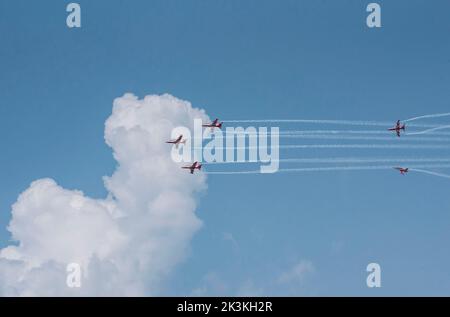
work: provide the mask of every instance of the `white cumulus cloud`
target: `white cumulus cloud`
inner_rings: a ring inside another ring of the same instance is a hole
[[[301,260],[288,270],[284,272],[280,275],[278,279],[278,283],[283,284],[302,284],[307,276],[315,272],[315,268],[312,262],[307,260]]]
[[[189,102],[178,99],[170,95],[151,95],[140,99],[130,93],[114,100],[112,115],[105,122],[105,141],[112,149],[118,166],[112,175],[103,179],[109,194],[105,199],[91,199],[80,191],[64,189],[51,179],[36,180],[18,198],[12,209],[12,218],[8,228],[17,243],[0,250],[0,294],[12,296],[119,295],[157,295],[162,281],[185,256],[192,236],[201,226],[201,221],[196,215],[196,192],[206,189],[206,176],[199,173],[192,175],[182,170],[170,158],[171,147],[163,142],[170,136],[172,129],[178,126],[193,128],[194,118],[209,119],[203,110],[193,108]],[[82,288],[69,288],[66,284],[66,266],[70,263],[79,263],[82,268]]]

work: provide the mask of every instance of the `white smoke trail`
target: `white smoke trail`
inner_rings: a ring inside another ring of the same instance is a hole
[[[321,135],[325,136],[328,135],[337,136],[349,134],[350,135],[384,135],[389,136],[389,139],[392,139],[392,131],[382,130],[286,130],[282,131],[279,131],[278,135],[281,137],[292,138],[296,137],[300,138],[305,135],[306,137],[310,135]],[[260,136],[264,137],[276,134],[268,131],[265,133],[254,132],[244,133],[238,132],[232,133],[236,136]],[[427,130],[426,134],[433,136],[450,136],[450,132],[433,132],[443,128],[440,126],[435,128]],[[404,135],[424,134],[424,131],[408,132]]]
[[[298,123],[321,124],[348,125],[359,126],[372,126],[389,127],[393,125],[393,122],[365,121],[338,120],[337,120],[305,119],[248,119],[242,120],[225,120],[221,122],[226,123]],[[437,126],[434,124],[411,124],[408,126],[418,127],[431,128]]]
[[[316,134],[312,133],[304,134],[291,134],[287,133],[271,134],[262,134],[253,133],[249,134],[235,134],[236,137],[264,137],[277,136],[281,138],[292,139],[307,139],[340,140],[363,140],[370,141],[368,140],[379,141],[393,141],[397,142],[414,141],[446,142],[450,142],[450,138],[441,137],[437,136],[427,137],[412,137],[404,138],[400,140],[394,135],[384,136],[386,137],[371,135],[354,135],[332,134],[327,135],[325,134]],[[202,138],[191,138],[191,140],[197,139],[198,140],[205,140]],[[226,140],[226,136],[222,138]],[[416,134],[422,134],[421,132]],[[411,133],[412,136],[414,133]]]
[[[310,134],[286,134],[284,135],[280,135],[280,137],[287,138],[291,138],[314,139],[325,139],[348,140],[362,140],[385,141],[393,141],[398,142],[397,137],[393,137],[391,136],[387,137],[369,136],[356,136],[352,135],[348,136],[342,135],[332,135]],[[450,142],[450,138],[436,137],[413,137],[409,138],[405,138],[401,140],[402,142],[407,141],[420,141],[443,142]]]
[[[409,122],[421,119],[432,118],[436,118],[450,116],[450,113],[441,113],[439,114],[432,114],[426,115],[415,117],[405,120],[402,121],[404,122]]]
[[[435,162],[433,163],[442,162],[450,162],[450,158],[353,158],[349,157],[349,158],[342,157],[340,158],[291,158],[275,160],[272,160],[272,162],[286,163],[312,163],[316,164],[327,163],[332,163],[336,164],[341,163],[390,163],[388,162],[397,163],[412,163],[429,162],[427,163]],[[226,161],[222,162],[204,162],[201,164],[206,165],[229,164],[247,164],[262,163],[259,161]]]
[[[450,127],[450,125],[444,125],[446,126],[441,126],[437,127],[422,131],[416,132],[407,133],[406,135],[414,135],[427,134],[434,131],[445,129],[449,129]]]
[[[276,172],[282,172],[286,173],[295,172],[316,172],[339,171],[348,171],[371,170],[385,170],[394,168],[390,165],[374,165],[372,166],[344,166],[322,167],[300,168],[281,169]],[[248,174],[262,174],[260,170],[251,170],[247,171],[232,171],[204,172],[205,174],[218,175]],[[450,164],[440,164],[435,165],[419,165],[410,167],[410,170],[419,171],[426,171],[421,169],[430,168],[450,168]]]
[[[450,175],[436,172],[432,171],[426,170],[416,168],[412,168],[409,170],[421,173],[423,173],[435,176],[446,178],[450,179]]]
[[[280,145],[274,148],[285,149],[309,149],[313,148],[322,149],[387,149],[450,149],[450,144],[436,145],[425,145],[403,144],[305,144],[303,145]],[[215,147],[214,150],[256,150],[260,148],[256,147],[250,147]],[[202,150],[202,147],[194,147],[193,150]]]
[[[350,134],[364,134],[371,135],[376,134],[391,135],[393,132],[386,130],[283,130],[279,131],[278,135],[282,136],[287,135],[300,135],[329,134],[333,135]],[[271,135],[270,130],[266,133],[242,133],[238,132],[233,134],[238,136],[255,135]],[[431,135],[442,136],[450,136],[450,132],[438,132],[434,133],[427,133]],[[434,132],[434,127],[433,130]],[[423,131],[418,131],[421,132]]]
[[[299,135],[305,134],[309,135],[310,134],[390,134],[390,132],[386,130],[332,130],[283,130],[285,131],[280,131],[280,135],[286,134],[287,135]]]
[[[209,172],[207,171],[203,172],[204,174],[213,175],[225,175],[242,174],[261,174],[261,171],[259,170],[255,170],[251,171],[235,171],[225,172],[227,171]]]
[[[350,148],[357,149],[445,149],[450,148],[450,144],[446,145],[420,145],[398,144],[313,144],[311,145],[290,145],[280,146],[281,148],[292,149],[303,149],[312,148],[325,149],[329,148],[342,149],[352,149]]]
[[[391,124],[386,122],[365,121],[361,121],[339,120],[323,120],[315,119],[312,120],[304,119],[251,119],[244,120],[226,120],[222,122],[227,123],[309,123],[326,124],[349,125],[375,126],[387,126]]]
[[[372,166],[345,166],[323,167],[301,168],[281,169],[278,171],[283,172],[304,172],[325,171],[338,171],[343,170],[341,171],[350,170],[376,170],[391,169],[394,167],[391,165],[374,165]],[[433,168],[449,168],[450,164],[428,164],[426,165],[419,165],[413,166],[409,169]]]

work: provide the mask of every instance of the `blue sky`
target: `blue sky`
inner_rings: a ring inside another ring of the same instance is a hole
[[[391,121],[423,114],[448,112],[450,95],[449,1],[378,1],[382,7],[382,29],[368,29],[365,24],[367,1],[170,1],[79,1],[82,9],[82,29],[68,29],[65,24],[67,2],[46,0],[38,3],[26,1],[1,1],[0,6],[0,128],[3,150],[0,160],[0,247],[9,244],[8,224],[12,205],[33,180],[50,176],[66,188],[81,189],[90,197],[105,197],[102,176],[112,174],[115,163],[103,136],[104,123],[110,114],[113,99],[129,91],[137,95],[169,93],[206,110],[209,115],[225,119],[329,119]],[[287,173],[271,175],[211,175],[208,180],[208,190],[199,197],[200,206],[196,212],[205,225],[194,237],[189,257],[172,275],[162,293],[170,295],[188,295],[202,288],[210,295],[234,295],[246,289],[270,295],[450,295],[450,282],[448,242],[450,238],[450,182],[443,178],[413,173],[404,178],[385,170],[308,173]],[[449,157],[449,150],[337,150],[283,150],[280,157]],[[311,263],[314,268],[300,283],[278,283],[277,278],[299,263]],[[382,289],[367,289],[365,265],[375,261],[382,266]],[[281,129],[328,129],[322,125],[282,124]]]

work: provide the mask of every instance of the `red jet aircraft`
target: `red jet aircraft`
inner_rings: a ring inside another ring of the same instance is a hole
[[[222,128],[222,124],[224,123],[220,122],[219,124],[219,119],[215,119],[212,123],[202,125],[202,127],[212,128],[211,129],[212,132],[214,129],[214,128],[218,128],[221,129]]]
[[[174,144],[176,148],[177,150],[179,145],[179,144],[183,144],[183,146],[186,142],[186,140],[182,140],[183,135],[180,135],[177,139],[168,141],[165,143]]]
[[[405,131],[406,126],[405,125],[404,123],[402,126],[400,120],[398,120],[395,127],[388,129],[388,131],[395,131],[398,137],[402,136],[401,135],[401,130]]]
[[[202,165],[200,164],[197,161],[195,162],[191,165],[189,166],[185,166],[181,168],[185,169],[189,169],[191,174],[193,174],[196,169],[201,170]]]
[[[394,169],[398,170],[399,172],[400,170],[401,175],[404,175],[409,172],[409,168],[395,167]]]

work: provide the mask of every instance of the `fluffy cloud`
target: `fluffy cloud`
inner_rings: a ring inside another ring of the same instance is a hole
[[[287,271],[283,272],[279,277],[277,281],[280,284],[294,284],[301,285],[304,281],[306,277],[315,272],[315,268],[311,261],[305,260],[301,260]]]
[[[140,100],[132,94],[127,94],[114,101],[112,114],[105,123],[105,141],[112,149],[118,166],[112,176],[103,178],[109,194],[106,199],[93,199],[86,196],[81,191],[64,189],[51,179],[43,179],[33,182],[12,207],[12,219],[8,228],[17,244],[7,247],[0,251],[0,295],[46,296],[51,295],[156,295],[162,281],[185,256],[192,236],[202,225],[196,214],[195,192],[206,189],[206,176],[201,174],[191,175],[180,169],[170,158],[170,146],[164,143],[173,128],[179,126],[193,127],[193,119],[198,118],[209,120],[204,111],[192,107],[190,103],[168,95],[150,95]],[[82,288],[69,288],[66,284],[66,265],[74,262],[82,265]]]

